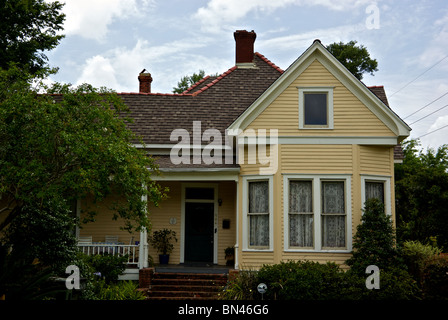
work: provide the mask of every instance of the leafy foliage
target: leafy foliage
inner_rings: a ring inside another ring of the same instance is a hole
[[[330,263],[322,264],[310,261],[289,261],[274,265],[266,265],[261,268],[258,273],[258,281],[267,284],[268,289],[265,295],[266,299],[291,300],[325,300],[336,299],[340,294],[343,272],[335,263]]]
[[[198,74],[194,73],[190,76],[186,76],[182,77],[180,81],[178,82],[177,87],[173,87],[173,93],[179,93],[179,94],[183,92],[200,80],[204,78],[205,74],[205,70],[199,70]]]
[[[63,27],[65,16],[61,11],[64,4],[57,1],[52,2],[41,0],[4,0],[0,2],[0,68],[7,69],[13,64],[34,74],[36,74],[47,68],[47,63],[48,59],[43,51],[54,49],[59,43],[64,36],[58,33]]]
[[[427,243],[435,238],[439,247],[444,248],[448,248],[448,145],[440,146],[437,150],[431,149],[424,151],[419,148],[419,142],[415,140],[409,140],[402,143],[404,155],[403,163],[395,165],[397,213],[397,235],[400,242],[408,240],[420,241],[422,243]]]
[[[152,235],[149,240],[152,245],[159,253],[163,254],[167,254],[171,253],[174,248],[174,245],[170,242],[173,240],[178,241],[176,237],[176,232],[172,230],[168,229],[164,229],[160,230],[154,231]]]
[[[118,95],[104,88],[97,89],[85,84],[76,88],[66,85],[55,85],[47,90],[51,94],[39,95],[30,86],[32,78],[26,77],[17,69],[0,72],[0,190],[6,205],[0,209],[0,215],[6,216],[0,226],[0,231],[21,213],[24,206],[28,204],[38,208],[54,204],[69,206],[72,201],[90,196],[97,203],[113,193],[122,195],[122,200],[114,202],[115,218],[122,218],[128,230],[150,227],[143,195],[156,205],[165,197],[165,190],[152,180],[150,175],[158,173],[158,169],[152,158],[133,146],[138,139],[125,124],[131,121],[126,115],[127,109]]]
[[[394,230],[390,216],[386,215],[384,209],[384,205],[378,199],[374,198],[366,201],[364,211],[361,219],[361,223],[357,227],[357,231],[354,238],[353,245],[354,251],[351,258],[345,262],[351,267],[351,271],[359,275],[365,275],[366,268],[370,265],[375,265],[381,270],[386,270],[393,267],[402,267],[404,266],[399,257],[395,244],[395,235]]]
[[[371,59],[368,50],[362,45],[356,46],[357,41],[351,41],[347,43],[340,42],[338,43],[333,43],[327,46],[327,50],[335,56],[357,79],[362,80],[364,73],[370,73],[372,76],[374,71],[378,71],[377,67],[378,65],[376,59]]]

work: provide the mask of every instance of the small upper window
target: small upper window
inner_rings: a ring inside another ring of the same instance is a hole
[[[333,88],[325,87],[312,87],[302,88],[299,88],[299,129],[333,129]]]
[[[304,102],[305,108],[304,117],[305,125],[317,125],[326,126],[328,125],[327,110],[327,93],[305,93],[304,98]]]

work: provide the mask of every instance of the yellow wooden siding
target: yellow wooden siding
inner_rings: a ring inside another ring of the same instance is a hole
[[[113,236],[118,236],[118,241],[127,245],[140,240],[140,233],[134,232],[131,234],[127,231],[119,229],[125,225],[121,219],[113,220],[113,212],[111,209],[113,202],[120,198],[112,196],[99,203],[93,204],[90,198],[80,201],[82,211],[90,208],[98,212],[95,217],[95,221],[83,225],[79,232],[79,236],[92,236],[92,242],[104,242],[106,236],[112,235]],[[86,213],[81,213],[81,221],[85,214]]]
[[[392,175],[394,167],[393,164],[393,152],[391,156],[392,147],[370,146],[360,146],[360,169],[362,174],[373,174],[388,175]]]
[[[235,245],[236,241],[236,186],[235,182],[228,181],[224,182],[220,182],[218,186],[218,199],[222,199],[222,205],[218,207],[218,265],[225,265],[226,263],[225,256],[225,252],[224,252],[227,247],[232,247]],[[223,222],[224,218],[230,220],[230,229],[223,229]]]
[[[281,145],[282,154],[281,165],[283,173],[310,173],[314,174],[319,173],[351,173],[353,169],[352,149],[351,145]]]
[[[278,129],[279,136],[394,136],[394,133],[380,120],[354,95],[338,80],[316,59],[289,87],[285,90],[248,126],[248,129]],[[322,130],[298,129],[299,123],[298,101],[299,98],[298,87],[311,87],[318,86],[334,87],[333,97],[334,111],[334,130]]]
[[[168,198],[161,203],[158,208],[150,204],[149,208],[150,218],[152,226],[152,229],[148,236],[154,231],[160,230],[165,228],[170,229],[176,232],[177,242],[173,242],[174,246],[174,250],[170,255],[169,263],[176,264],[180,262],[180,252],[181,230],[181,182],[159,182],[162,187],[169,187]],[[158,256],[159,254],[149,243],[149,254],[152,258],[154,263],[158,264],[159,262]],[[170,224],[170,218],[176,218],[176,224]]]

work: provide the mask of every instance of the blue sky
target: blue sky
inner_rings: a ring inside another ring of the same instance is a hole
[[[437,147],[448,142],[448,4],[446,0],[432,1],[408,1],[328,0],[309,1],[301,0],[163,0],[66,0],[64,10],[67,16],[64,33],[66,37],[57,48],[48,53],[51,66],[59,67],[59,73],[50,80],[77,85],[86,82],[98,87],[105,86],[119,92],[138,92],[138,73],[145,67],[153,76],[152,92],[170,93],[182,76],[203,70],[208,74],[222,73],[234,65],[235,53],[234,30],[254,30],[257,34],[255,49],[284,70],[318,38],[325,45],[335,42],[355,40],[366,47],[373,58],[377,59],[379,71],[373,76],[365,75],[363,81],[367,86],[384,85],[391,108],[412,127],[411,138],[420,138],[423,147]]]

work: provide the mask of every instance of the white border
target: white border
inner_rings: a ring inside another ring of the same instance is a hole
[[[284,252],[319,252],[342,253],[352,252],[352,208],[351,185],[352,176],[347,174],[283,174],[283,205],[284,211]],[[346,249],[322,249],[321,226],[321,181],[344,180],[345,182],[345,187],[346,219]],[[293,179],[313,181],[313,202],[314,224],[314,248],[289,248],[289,215],[288,211],[289,205],[289,180],[295,180]]]
[[[299,129],[308,130],[329,130],[334,129],[333,104],[333,87],[298,87],[299,95],[299,99],[298,103],[299,107]],[[306,125],[304,121],[304,115],[305,111],[304,104],[304,93],[310,93],[312,92],[319,93],[327,93],[327,125]]]
[[[201,202],[214,203],[214,234],[213,263],[216,264],[218,263],[218,213],[218,183],[182,183],[181,192],[181,224],[180,259],[180,263],[185,263],[185,202]],[[205,200],[197,199],[187,200],[185,197],[185,192],[186,188],[192,188],[190,187],[213,188],[214,190],[214,200]]]
[[[391,176],[373,175],[365,174],[361,174],[361,200],[363,210],[366,199],[365,194],[365,185],[366,181],[383,182],[384,184],[384,202],[385,210],[386,214],[391,216],[392,214],[391,191]]]
[[[274,215],[274,195],[273,176],[271,175],[262,176],[258,175],[249,175],[247,176],[243,176],[242,205],[243,220],[242,224],[243,232],[243,251],[268,252],[272,252],[274,247],[273,245],[274,243],[273,225],[274,221],[273,217]],[[249,203],[248,199],[249,195],[248,190],[248,183],[254,181],[268,181],[269,189],[269,248],[251,248],[249,245],[249,234],[248,211],[248,207]]]

